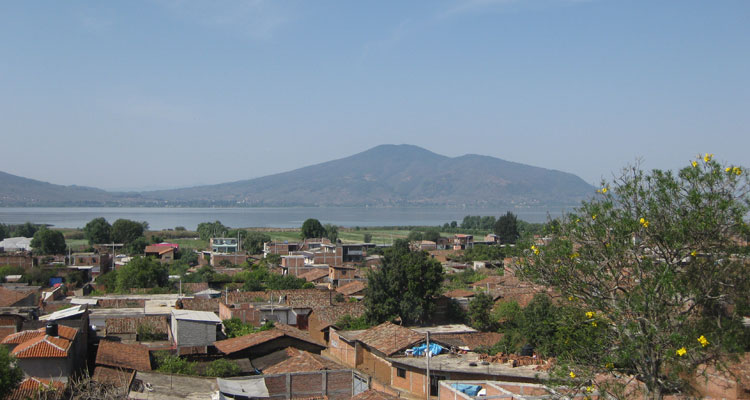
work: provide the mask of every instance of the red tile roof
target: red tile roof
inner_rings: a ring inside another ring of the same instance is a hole
[[[356,302],[358,303],[345,303],[332,306],[318,308],[314,309],[310,315],[310,318],[316,318],[319,323],[319,328],[322,330],[336,324],[336,322],[346,315],[349,315],[355,318],[362,316],[366,312],[366,308],[362,303]]]
[[[307,332],[298,329],[285,324],[277,323],[272,329],[246,335],[239,337],[223,340],[215,342],[215,347],[221,352],[225,354],[231,354],[286,336],[314,344],[324,347],[321,343],[319,343],[309,336]]]
[[[8,307],[12,306],[26,298],[33,295],[33,291],[19,291],[7,289],[3,287],[0,287],[0,307]]]
[[[425,340],[424,335],[407,328],[387,322],[371,328],[363,332],[357,338],[357,340],[383,353],[388,357],[419,342]]]
[[[148,348],[139,344],[128,344],[106,340],[101,340],[99,344],[96,356],[96,364],[113,367],[145,371],[150,371],[151,367],[150,356]]]
[[[18,386],[5,400],[21,400],[41,398],[40,391],[58,392],[58,397],[64,389],[65,385],[63,382],[31,377],[24,380]],[[53,398],[52,396],[48,397],[43,398]]]
[[[303,372],[310,372],[324,370],[346,369],[345,367],[333,361],[318,355],[290,347],[283,350],[287,353],[288,358],[281,362],[263,370],[263,374],[277,374]]]
[[[451,298],[453,298],[472,297],[476,295],[476,293],[472,291],[461,289],[456,289],[448,292],[444,293],[444,296]]]
[[[150,246],[146,246],[144,251],[146,254],[153,253],[158,253],[156,254],[162,255],[174,251],[174,248],[165,246],[149,245]]]
[[[149,326],[156,334],[168,334],[169,324],[167,316],[144,316],[142,317],[111,318],[106,319],[106,334],[136,334],[139,326]]]
[[[23,331],[7,336],[2,342],[2,344],[18,344],[11,352],[17,358],[42,358],[59,357],[63,358],[67,357],[71,346],[78,332],[78,329],[62,325],[58,325],[58,332],[59,336],[55,337],[46,335],[44,327],[33,331]]]
[[[305,279],[309,282],[313,282],[314,281],[328,276],[329,274],[328,270],[326,269],[317,268],[312,270],[298,276],[300,278]]]
[[[354,281],[338,287],[336,290],[339,293],[349,296],[353,295],[364,290],[367,285],[365,281]]]
[[[131,372],[127,372],[119,368],[114,368],[102,366],[97,366],[92,377],[93,380],[100,383],[112,385],[116,387],[127,387],[129,382],[135,371]]]

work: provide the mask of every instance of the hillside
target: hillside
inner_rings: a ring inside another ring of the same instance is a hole
[[[500,206],[562,206],[575,205],[592,193],[594,188],[573,174],[510,162],[488,156],[468,155],[452,158],[436,154],[416,146],[408,145],[381,145],[355,155],[286,172],[249,180],[188,188],[134,193],[113,193],[90,187],[56,185],[0,172],[0,206],[300,206],[374,206],[378,207],[421,206],[491,207]]]
[[[249,206],[291,206],[295,205],[316,206],[507,206],[512,205],[527,206],[576,205],[594,190],[591,186],[575,175],[502,160],[488,156],[469,155],[453,158],[442,156],[413,145],[382,145],[352,156],[260,178],[222,184],[142,193],[144,197],[163,200],[173,203],[185,202]]]

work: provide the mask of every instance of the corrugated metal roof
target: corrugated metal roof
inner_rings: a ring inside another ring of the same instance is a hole
[[[209,322],[221,323],[221,321],[215,313],[211,312],[202,311],[186,310],[172,310],[172,316],[178,320],[187,320]]]

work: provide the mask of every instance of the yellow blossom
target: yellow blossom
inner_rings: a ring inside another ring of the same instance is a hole
[[[614,368],[614,364],[610,362],[608,363],[606,363],[605,366],[606,369],[610,369],[610,370]]]
[[[569,296],[568,299],[569,301],[573,301],[574,299],[574,297],[573,296]]]
[[[586,317],[590,319],[591,318],[593,318],[595,316],[595,312],[591,311],[585,313]]]
[[[642,217],[639,222],[644,228],[648,228],[649,224],[649,221]]]
[[[533,246],[532,244],[531,249],[535,255],[538,255],[539,254],[539,250],[534,244]]]
[[[580,222],[580,218],[577,218],[575,222],[578,223]]]
[[[684,346],[676,351],[676,354],[681,357],[682,356],[683,356],[688,352]]]
[[[691,163],[694,168],[698,166],[698,163],[696,161],[692,161]]]
[[[708,163],[712,159],[713,155],[714,154],[705,153],[704,159],[703,157],[704,162]]]
[[[571,371],[569,374],[570,378],[574,378],[573,379],[577,376],[576,375],[575,373]]]
[[[597,327],[598,325],[596,321],[592,321],[591,323],[592,327]]]
[[[603,187],[601,190],[602,195],[603,194],[606,194],[608,190],[608,188],[607,187]]]
[[[729,172],[733,169],[730,167],[726,167],[725,170],[725,172]]]
[[[588,393],[592,393],[595,389],[596,388],[592,385],[591,385],[587,387],[586,390]]]
[[[694,250],[693,251],[692,250],[690,254],[692,257],[696,257],[697,253],[698,252]]]
[[[593,216],[592,214],[592,220],[596,220],[597,216],[595,213]]]
[[[699,343],[700,343],[702,347],[706,347],[710,342],[705,338],[706,337],[702,335],[697,339]]]
[[[734,167],[732,171],[734,173],[739,176],[742,172],[741,168],[737,167]]]
[[[580,256],[579,253],[576,252],[572,254],[569,257],[572,259],[578,258]]]

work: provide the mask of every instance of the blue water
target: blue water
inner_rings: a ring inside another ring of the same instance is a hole
[[[441,225],[454,220],[460,223],[465,215],[493,215],[497,217],[510,211],[517,215],[519,219],[530,222],[546,222],[548,215],[555,217],[562,213],[562,209],[473,209],[443,208],[353,208],[331,207],[325,208],[303,207],[290,207],[286,208],[0,208],[0,223],[15,224],[27,222],[48,224],[60,228],[80,228],[94,218],[103,217],[111,223],[120,218],[148,222],[150,229],[166,229],[181,226],[193,230],[199,223],[218,220],[229,227],[266,227],[289,228],[300,227],[306,218],[316,218],[323,222],[345,227],[368,226],[403,226],[408,225],[431,226]]]

